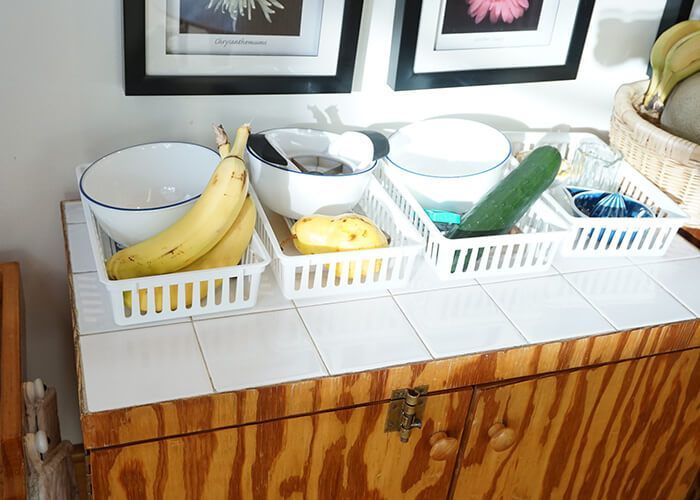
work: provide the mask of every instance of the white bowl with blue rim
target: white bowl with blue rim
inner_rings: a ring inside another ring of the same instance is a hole
[[[480,122],[455,118],[437,118],[413,123],[401,128],[389,138],[390,150],[385,162],[388,168],[394,168],[399,175],[400,179],[411,192],[423,208],[444,210],[461,213],[466,211],[503,178],[511,157],[512,149],[509,139],[499,130]]]
[[[167,228],[183,216],[200,196],[218,164],[219,156],[215,151],[200,145],[181,142],[156,142],[129,147],[109,154],[94,162],[82,173],[79,183],[82,200],[88,204],[98,223],[111,239],[123,246],[130,246],[149,238]]]
[[[370,131],[337,133],[307,128],[278,128],[251,135],[247,145],[248,165],[252,182],[262,203],[271,210],[288,218],[295,219],[314,214],[335,215],[350,212],[358,203],[367,188],[376,164],[375,153],[382,155],[375,144],[365,133],[378,137],[386,143],[386,138]]]

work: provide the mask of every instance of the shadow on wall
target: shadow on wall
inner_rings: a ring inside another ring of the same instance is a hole
[[[336,105],[330,106],[323,110],[314,105],[309,105],[308,108],[314,120],[307,122],[299,122],[288,125],[288,127],[313,128],[336,132],[341,132],[352,129],[365,128],[376,130],[388,136],[411,122],[379,122],[370,124],[366,126],[357,126],[344,123]],[[552,127],[544,129],[534,129],[529,127],[524,123],[515,119],[498,115],[480,114],[450,114],[424,118],[424,119],[437,118],[456,118],[477,121],[490,125],[502,131],[542,131],[565,132],[584,132],[596,135],[604,140],[607,140],[607,131],[591,128],[572,127],[567,124],[558,124]]]
[[[644,62],[648,61],[650,50],[659,26],[658,16],[649,13],[648,17],[643,16],[648,13],[643,11],[638,14],[639,19],[630,21],[623,20],[624,17],[629,17],[629,12],[608,11],[603,19],[598,23],[598,36],[594,50],[594,56],[597,62],[604,66],[612,66],[619,65],[634,59],[640,59]]]
[[[344,123],[339,113],[338,107],[334,105],[321,110],[318,106],[313,105],[309,105],[308,108],[312,116],[312,120],[308,122],[299,122],[285,126],[287,127],[312,128],[321,129],[334,132],[342,132],[348,130],[362,128],[369,128],[383,133],[388,136],[400,128],[411,122],[379,122],[367,125],[353,125]],[[455,118],[466,119],[481,122],[492,126],[501,130],[527,130],[528,126],[523,122],[507,117],[497,115],[479,114],[448,114],[422,118],[421,120],[436,118]]]

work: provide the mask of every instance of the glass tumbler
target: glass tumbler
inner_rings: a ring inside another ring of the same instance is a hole
[[[584,142],[579,145],[574,154],[571,164],[571,170],[568,181],[570,185],[612,192],[617,192],[616,178],[623,155],[618,151],[603,143],[593,142]]]

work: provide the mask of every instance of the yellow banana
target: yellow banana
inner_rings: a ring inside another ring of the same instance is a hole
[[[650,63],[652,70],[652,74],[649,86],[645,94],[643,105],[649,108],[656,93],[665,68],[666,57],[673,46],[683,38],[688,35],[694,32],[700,31],[700,20],[688,20],[679,23],[671,27],[662,33],[655,42],[652,48],[650,56]]]
[[[301,254],[314,254],[355,250],[371,249],[387,247],[389,243],[384,233],[367,217],[352,213],[335,216],[316,215],[304,217],[296,222],[291,229],[294,245]],[[369,262],[364,260],[361,264],[361,276],[366,276],[369,270]],[[337,264],[335,270],[336,277],[340,277],[346,264]],[[348,268],[348,275],[352,281],[355,270],[354,263],[350,262]],[[381,260],[376,260],[374,272],[379,272],[381,265]]]
[[[233,266],[239,264],[252,238],[257,216],[255,206],[250,196],[248,195],[235,222],[212,250],[188,266],[177,272],[182,272]],[[163,305],[163,288],[158,286],[155,290],[155,312],[161,312]],[[139,303],[142,314],[147,311],[147,289],[139,289]],[[177,308],[178,298],[177,286],[172,285],[170,289],[170,306],[172,311]],[[191,307],[193,296],[193,284],[185,284],[185,301],[187,307]],[[200,299],[203,303],[207,296],[207,281],[200,281]],[[127,292],[124,298],[126,306],[131,308],[131,292]],[[216,279],[215,288],[220,288],[223,284],[222,279]]]
[[[657,87],[656,95],[659,102],[664,104],[674,87],[682,80],[700,71],[700,31],[695,31],[682,39],[674,45],[667,55],[662,76]]]
[[[211,250],[229,229],[236,219],[246,198],[248,183],[248,174],[243,159],[243,155],[250,128],[245,124],[238,129],[231,153],[224,156],[219,163],[203,193],[188,212],[180,219],[165,230],[149,239],[120,251],[113,255],[107,263],[107,270],[111,279],[123,279],[175,272],[189,265]],[[219,142],[220,149],[226,150],[226,145]]]

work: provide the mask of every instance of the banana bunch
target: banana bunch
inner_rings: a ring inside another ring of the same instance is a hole
[[[247,195],[248,185],[248,175],[243,156],[250,129],[245,125],[238,129],[232,147],[222,126],[217,127],[217,143],[221,159],[204,191],[187,214],[171,226],[149,239],[115,253],[106,263],[109,277],[115,280],[238,265],[251,240],[256,220],[256,212],[252,199]],[[163,311],[163,288],[158,286],[155,290],[155,312]],[[171,310],[176,309],[178,301],[177,286],[173,285],[169,290]],[[140,310],[143,314],[147,311],[147,290],[139,289]],[[192,304],[192,284],[186,284],[185,290],[187,308]],[[200,284],[200,300],[205,300],[207,295],[207,282],[203,280]],[[131,307],[132,299],[131,292],[125,292],[124,300],[127,307]],[[217,288],[223,283],[220,279],[214,283]]]
[[[662,109],[672,90],[680,82],[686,78],[700,71],[700,20],[687,20],[673,26],[660,35],[654,44],[650,56],[650,64],[652,68],[652,76],[642,104],[642,110],[652,114],[657,113]]]

